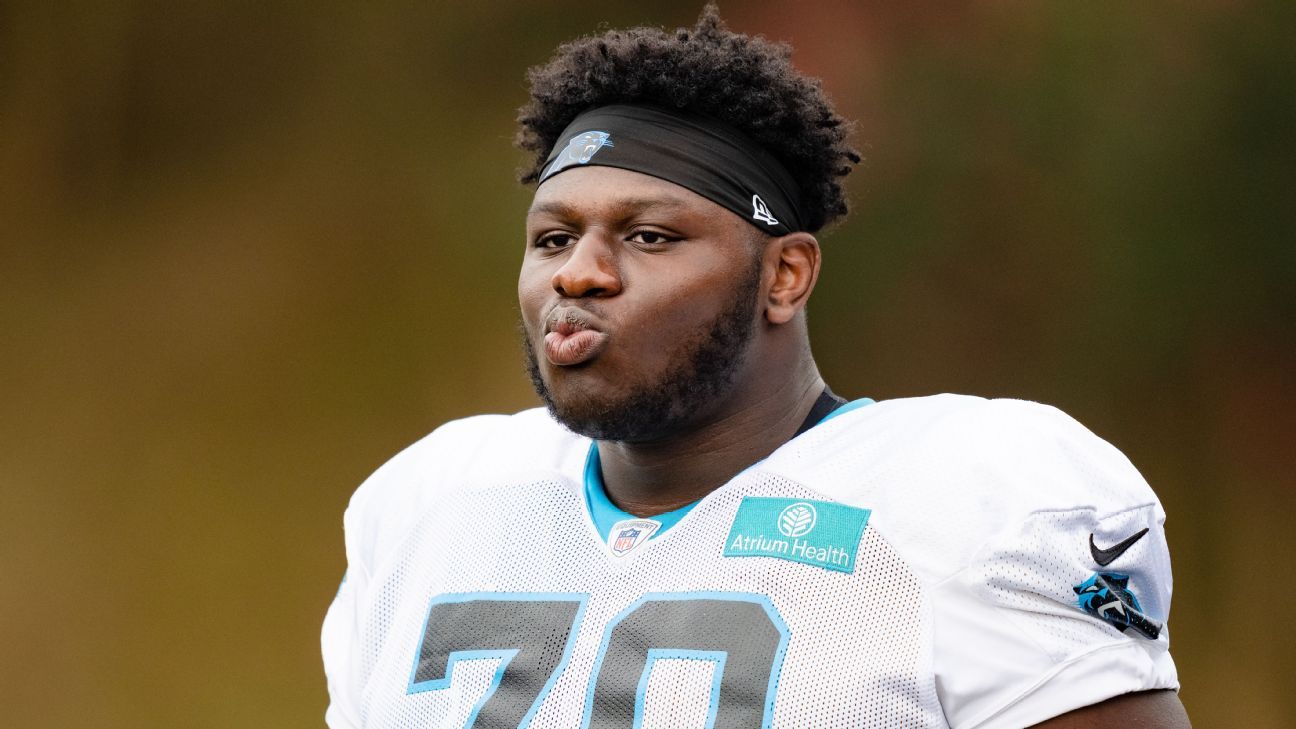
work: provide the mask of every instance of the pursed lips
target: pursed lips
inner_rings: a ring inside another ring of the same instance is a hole
[[[598,355],[606,344],[608,337],[606,333],[598,329],[594,316],[580,307],[560,306],[552,310],[546,319],[544,339],[544,349],[546,357],[552,364],[563,367],[578,365],[589,361]]]

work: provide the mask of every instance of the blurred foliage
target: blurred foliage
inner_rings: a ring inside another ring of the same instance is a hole
[[[343,568],[340,516],[352,488],[391,453],[448,418],[533,405],[515,341],[514,279],[528,190],[513,184],[512,113],[525,97],[524,71],[565,39],[610,25],[691,23],[697,4],[563,1],[548,3],[167,3],[0,2],[0,396],[0,494],[8,515],[0,535],[1,704],[11,727],[320,727],[325,695],[317,648],[317,627]],[[1285,687],[1296,643],[1289,529],[1296,437],[1295,77],[1291,3],[1214,0],[1120,4],[990,2],[935,5],[874,2],[730,2],[723,8],[734,28],[792,42],[799,66],[819,78],[853,119],[867,160],[852,179],[853,218],[825,236],[827,264],[811,310],[817,358],[840,393],[892,397],[949,390],[1057,403],[1128,453],[1164,499],[1178,580],[1172,630],[1185,703],[1199,726],[1285,727],[1296,724],[1296,702]]]

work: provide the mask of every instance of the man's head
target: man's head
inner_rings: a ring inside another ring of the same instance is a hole
[[[527,219],[527,250],[519,279],[519,299],[530,375],[554,416],[574,431],[603,440],[645,442],[664,439],[725,415],[735,399],[760,397],[804,366],[813,367],[801,313],[819,270],[819,246],[810,233],[846,211],[838,180],[859,157],[844,144],[845,129],[816,85],[790,68],[787,48],[726,31],[710,5],[694,30],[671,33],[649,29],[610,32],[564,45],[548,64],[532,71],[532,102],[522,110],[519,145],[538,154],[523,180],[540,182]]]

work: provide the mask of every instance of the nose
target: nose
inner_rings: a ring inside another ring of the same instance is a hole
[[[574,243],[568,257],[552,277],[552,286],[560,295],[573,298],[616,295],[621,289],[621,278],[612,248],[597,236],[587,234]]]

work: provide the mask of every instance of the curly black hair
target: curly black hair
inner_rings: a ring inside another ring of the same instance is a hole
[[[846,143],[850,124],[835,112],[817,80],[806,77],[791,66],[791,46],[728,31],[714,4],[707,4],[693,29],[680,28],[672,33],[660,28],[640,27],[581,38],[561,45],[546,64],[529,69],[530,101],[519,110],[516,146],[535,155],[533,164],[519,173],[521,183],[535,183],[558,136],[575,117],[587,110],[609,104],[642,101],[704,114],[721,120],[742,131],[780,160],[800,186],[805,227],[812,232],[846,214],[848,207],[839,181],[862,157]]]

